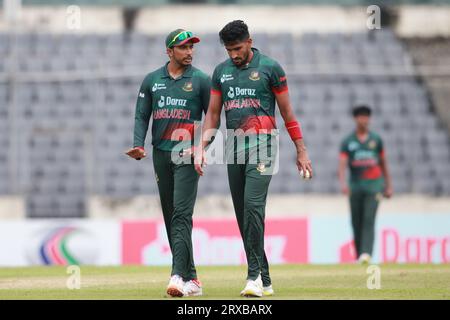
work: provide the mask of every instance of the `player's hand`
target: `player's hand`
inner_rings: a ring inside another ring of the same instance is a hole
[[[349,195],[349,189],[347,185],[343,185],[342,187],[341,185],[341,192],[345,195]]]
[[[191,146],[193,147],[187,149],[183,149],[181,153],[180,152],[180,156],[184,157],[186,156],[190,156],[194,157],[195,153],[197,148],[195,146]]]
[[[206,165],[206,161],[205,152],[203,148],[198,148],[195,150],[194,157],[194,166],[197,173],[201,176],[203,176],[204,172],[203,170]]]
[[[384,191],[384,196],[387,198],[391,198],[393,194],[393,190],[392,186],[388,185],[387,185]]]
[[[299,171],[303,171],[304,172],[308,171],[309,172],[310,180],[313,176],[313,174],[312,165],[307,152],[306,149],[304,149],[297,152],[297,159],[296,163]]]
[[[127,151],[126,150],[126,154],[132,158],[137,160],[141,160],[141,159],[146,157],[147,155],[144,149],[145,148],[139,147],[136,147],[132,148]]]

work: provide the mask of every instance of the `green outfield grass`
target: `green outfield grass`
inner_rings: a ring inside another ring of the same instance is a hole
[[[380,265],[381,273],[381,289],[369,290],[366,283],[369,276],[366,272],[367,266],[355,265],[274,265],[271,269],[273,284],[276,294],[272,299],[450,299],[450,265]],[[69,276],[64,267],[0,268],[0,299],[170,299],[165,296],[165,289],[169,276],[169,267],[148,267],[138,266],[116,267],[94,267],[82,266],[81,271],[81,290],[67,290],[66,283]],[[245,283],[245,267],[230,267],[198,267],[198,273],[205,289],[203,299],[240,299],[239,294]]]

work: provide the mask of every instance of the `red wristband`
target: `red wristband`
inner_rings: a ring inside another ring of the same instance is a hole
[[[298,139],[302,139],[302,133],[300,125],[297,121],[291,121],[285,123],[286,128],[292,140],[294,141]]]
[[[144,147],[140,146],[136,146],[135,148],[137,148],[143,151],[145,151]]]

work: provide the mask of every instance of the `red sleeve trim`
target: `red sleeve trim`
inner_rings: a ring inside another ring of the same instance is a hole
[[[220,90],[212,89],[211,90],[211,95],[217,95],[221,96],[222,94]]]
[[[287,86],[283,86],[281,87],[272,87],[272,92],[275,94],[281,94],[287,92],[288,92],[288,88]]]
[[[340,154],[340,158],[342,158],[347,159],[348,157],[348,153],[343,151],[341,151]]]

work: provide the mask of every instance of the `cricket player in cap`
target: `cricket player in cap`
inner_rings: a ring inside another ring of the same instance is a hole
[[[158,188],[164,220],[172,256],[172,269],[171,276],[167,289],[167,294],[174,297],[202,295],[202,287],[197,275],[193,257],[192,236],[192,219],[199,177],[195,170],[190,152],[184,152],[192,149],[194,138],[194,127],[202,118],[202,114],[206,113],[210,96],[210,78],[204,73],[191,65],[194,54],[194,44],[201,41],[191,31],[178,29],[168,34],[165,43],[166,50],[169,60],[165,65],[148,74],[143,81],[138,94],[135,115],[134,138],[134,146],[125,153],[132,158],[139,160],[147,156],[144,144],[151,116],[153,119],[151,131],[152,141],[152,154],[155,177]]]

